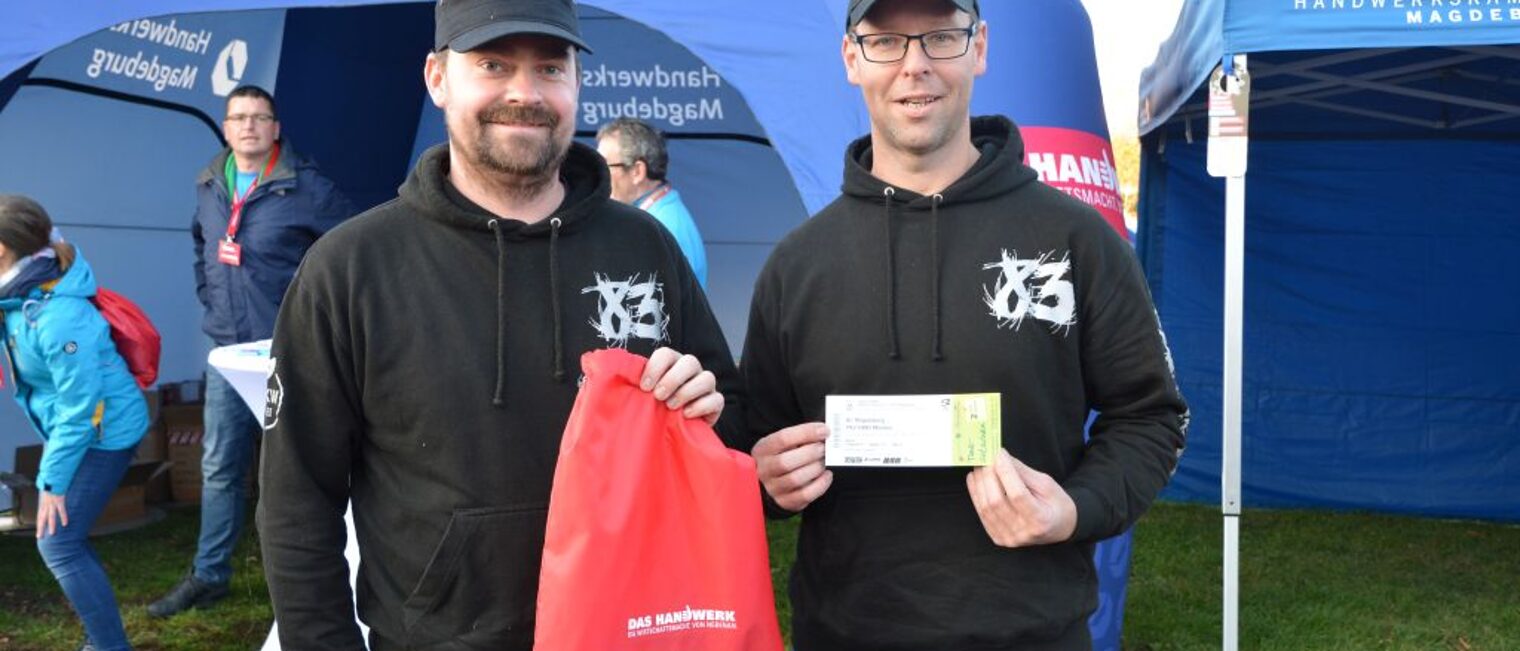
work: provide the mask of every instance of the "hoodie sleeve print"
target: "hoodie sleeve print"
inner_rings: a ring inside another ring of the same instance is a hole
[[[1122,533],[1142,515],[1173,474],[1185,444],[1188,409],[1173,376],[1170,353],[1139,264],[1130,246],[1105,227],[1099,245],[1089,248],[1081,290],[1087,298],[1080,307],[1082,371],[1089,407],[1099,413],[1092,425],[1084,459],[1063,484],[1077,506],[1078,517],[1073,541],[1093,541]]]
[[[354,604],[344,552],[346,537],[344,514],[348,504],[351,461],[361,421],[351,348],[346,344],[347,325],[327,312],[329,306],[345,305],[343,300],[333,300],[319,280],[303,270],[295,279],[275,325],[268,390],[273,404],[266,408],[258,519],[264,566],[283,648],[289,651],[363,650],[364,644],[353,616]]]
[[[87,325],[105,325],[89,319],[89,315],[73,308],[72,313],[47,315],[48,321],[39,328],[41,351],[57,389],[56,398],[52,404],[52,427],[45,445],[36,484],[39,489],[55,494],[65,494],[86,452],[99,435],[104,408],[104,396],[97,337],[87,336]],[[74,302],[84,303],[84,299],[59,297],[50,301],[53,309],[72,308]]]

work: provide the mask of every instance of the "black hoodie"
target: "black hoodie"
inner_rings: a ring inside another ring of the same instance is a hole
[[[981,159],[961,178],[933,197],[889,186],[871,174],[870,138],[855,141],[847,155],[844,195],[789,235],[774,251],[756,285],[743,361],[751,441],[788,425],[823,420],[825,395],[1001,392],[1003,447],[1022,461],[1058,480],[1075,501],[1079,519],[1071,542],[1012,550],[994,546],[979,520],[965,485],[968,469],[835,469],[831,489],[805,509],[790,586],[794,639],[799,650],[908,649],[964,650],[1090,649],[1085,617],[1097,606],[1092,543],[1123,531],[1140,516],[1168,480],[1184,442],[1186,407],[1171,376],[1168,354],[1141,271],[1129,245],[1087,206],[1037,181],[1035,172],[1023,164],[1023,145],[1013,124],[1005,118],[976,118],[971,133]],[[1090,410],[1100,411],[1087,444],[1082,431]]]
[[[577,393],[581,353],[616,345],[646,356],[661,345],[696,355],[717,377],[728,406],[720,433],[739,409],[738,376],[715,317],[673,238],[642,211],[610,201],[606,165],[594,151],[576,143],[561,170],[567,196],[552,217],[533,224],[496,218],[458,193],[446,178],[449,157],[446,145],[425,152],[397,198],[335,229],[313,246],[288,294],[275,329],[259,509],[264,562],[284,650],[361,649],[344,562],[344,508],[351,496],[362,560],[357,581],[358,614],[371,628],[372,649],[530,649],[546,511],[563,428]]]

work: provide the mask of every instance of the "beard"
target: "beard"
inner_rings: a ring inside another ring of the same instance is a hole
[[[942,149],[951,141],[956,132],[956,123],[949,121],[923,125],[915,129],[906,128],[889,122],[883,125],[882,132],[888,142],[894,149],[917,156],[926,156]]]
[[[472,145],[462,148],[466,158],[483,171],[494,172],[511,192],[526,197],[534,196],[556,177],[560,166],[567,157],[570,144],[568,139],[561,141],[557,135],[560,124],[560,117],[546,107],[499,104],[493,104],[474,118],[477,122]],[[504,142],[492,138],[489,132],[491,124],[542,127],[547,129],[546,137],[538,138],[528,135],[514,134]]]

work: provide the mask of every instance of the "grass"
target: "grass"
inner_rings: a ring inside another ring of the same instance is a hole
[[[1520,651],[1520,526],[1351,513],[1249,510],[1241,523],[1241,649],[1268,651],[1368,649],[1380,651]],[[272,621],[254,536],[244,536],[236,556],[233,595],[216,609],[191,612],[166,622],[148,619],[144,607],[181,577],[193,553],[198,524],[196,509],[179,509],[151,527],[95,540],[124,606],[127,629],[138,651],[257,649]],[[1192,651],[1220,647],[1222,528],[1217,510],[1210,506],[1161,503],[1138,526],[1125,621],[1126,651]],[[0,651],[49,651],[72,648],[82,639],[81,629],[35,551],[32,538],[4,536],[0,546]],[[778,613],[784,629],[790,617],[785,592],[787,569],[794,554],[796,519],[769,525]]]
[[[166,621],[149,618],[145,606],[163,595],[187,572],[194,554],[199,530],[199,509],[194,507],[175,507],[161,522],[133,531],[91,539],[117,592],[129,638],[137,651],[258,649],[268,634],[273,617],[260,565],[256,534],[244,534],[233,558],[234,574],[230,596],[212,609],[194,610]],[[0,651],[73,651],[84,638],[81,626],[37,552],[32,535],[0,537],[0,641]],[[251,518],[245,532],[253,530]]]

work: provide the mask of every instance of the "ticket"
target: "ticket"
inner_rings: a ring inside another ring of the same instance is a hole
[[[968,394],[865,396],[828,395],[825,402],[825,420],[830,432],[825,445],[825,463],[830,466],[923,467],[980,466],[991,464],[1001,446],[1001,413],[999,393]]]

